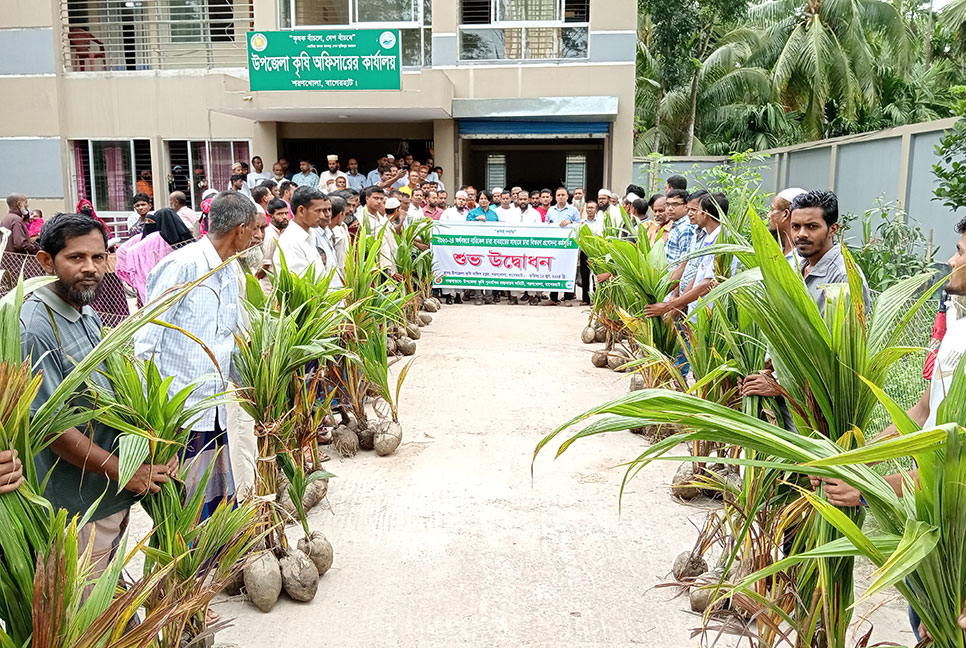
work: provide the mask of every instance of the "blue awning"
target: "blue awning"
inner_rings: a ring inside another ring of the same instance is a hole
[[[606,122],[579,122],[484,120],[462,119],[459,123],[459,136],[466,139],[490,139],[512,137],[533,139],[544,138],[603,138],[608,135],[610,123]]]

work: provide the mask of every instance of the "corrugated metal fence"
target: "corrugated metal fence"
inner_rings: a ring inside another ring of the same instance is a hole
[[[937,259],[945,260],[954,245],[952,227],[964,214],[954,215],[940,202],[932,200],[936,184],[931,168],[937,160],[934,150],[944,132],[955,123],[955,117],[879,131],[768,150],[760,152],[769,156],[761,173],[763,190],[771,194],[791,185],[808,189],[829,189],[836,192],[842,213],[860,214],[873,206],[878,197],[902,206],[932,239],[939,252]],[[682,173],[692,178],[711,167],[730,163],[728,157],[670,157],[657,162],[636,158],[633,167],[634,182],[643,186],[663,189],[663,179],[672,173]]]

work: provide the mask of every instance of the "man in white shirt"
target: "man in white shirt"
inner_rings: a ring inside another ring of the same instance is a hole
[[[385,215],[386,205],[386,194],[384,189],[377,185],[366,188],[363,193],[363,198],[365,203],[361,208],[360,220],[364,223],[369,233],[375,235],[388,222]]]
[[[268,179],[272,179],[273,175],[269,172],[264,170],[263,162],[260,156],[255,155],[252,159],[252,170],[247,176],[247,182],[249,189],[254,189],[263,180]]]
[[[456,192],[454,200],[455,205],[444,210],[440,218],[440,222],[461,222],[465,223],[468,212],[470,211],[467,206],[468,196],[467,192],[461,190]]]
[[[270,218],[270,222],[266,230],[265,237],[262,244],[263,258],[262,266],[255,274],[267,296],[272,291],[272,284],[268,272],[275,273],[274,259],[279,237],[289,224],[289,213],[288,206],[282,199],[273,199],[268,204],[268,214]]]
[[[583,221],[594,235],[601,236],[603,235],[605,225],[603,219],[598,217],[598,203],[592,200],[585,203],[584,207],[585,209],[586,217]]]
[[[387,277],[397,282],[401,282],[405,278],[398,272],[396,261],[398,250],[398,242],[395,235],[401,233],[405,220],[405,215],[399,212],[400,202],[395,198],[389,198],[385,204],[387,226],[383,229],[380,253],[380,268]]]
[[[527,225],[539,225],[543,224],[543,219],[540,213],[532,206],[528,192],[521,189],[518,193],[516,201],[517,208],[520,213],[520,224]]]
[[[346,258],[350,237],[348,228],[344,221],[347,204],[346,200],[340,196],[330,196],[331,212],[331,219],[329,227],[330,232],[335,254],[336,265],[340,274],[344,273]]]
[[[337,155],[327,155],[327,161],[328,169],[320,174],[319,189],[323,192],[328,193],[336,190],[336,179],[342,177],[347,179],[347,175],[339,169],[339,160]]]
[[[288,270],[298,275],[304,275],[311,266],[316,278],[322,278],[326,272],[326,264],[319,253],[313,228],[328,226],[328,219],[323,223],[330,205],[329,201],[316,187],[302,186],[293,191],[291,206],[295,216],[278,238],[277,247],[272,259],[276,269],[281,269],[281,258],[283,254]]]
[[[282,183],[288,179],[285,175],[283,166],[281,162],[276,162],[272,168],[272,178],[280,188]]]
[[[499,222],[517,224],[521,223],[521,213],[519,208],[513,204],[510,192],[502,192],[499,205],[495,209],[498,216]]]

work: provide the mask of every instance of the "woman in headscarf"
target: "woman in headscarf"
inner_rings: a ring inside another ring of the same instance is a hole
[[[105,227],[109,233],[109,237],[113,235],[110,228],[109,228],[104,220],[97,216],[92,203],[86,199],[80,199],[76,206],[75,212],[91,216],[105,226]]]
[[[139,307],[146,301],[146,280],[149,273],[160,261],[177,247],[194,240],[192,234],[174,210],[170,208],[163,208],[146,217],[144,228],[141,235],[133,237],[118,249],[116,273],[126,283],[137,291]]]

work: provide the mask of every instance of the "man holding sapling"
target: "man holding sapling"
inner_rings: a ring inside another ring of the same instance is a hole
[[[834,240],[839,229],[837,196],[831,191],[806,191],[791,189],[776,195],[790,197],[789,209],[790,213],[789,230],[794,247],[793,259],[796,255],[801,260],[799,268],[809,293],[817,305],[820,312],[824,315],[826,300],[825,286],[829,284],[848,284],[848,277],[841,245]],[[777,396],[781,393],[769,367],[765,371],[746,377],[742,382],[742,395]],[[867,313],[871,311],[871,300],[866,279],[859,269],[863,287],[863,299]],[[783,236],[780,219],[775,221],[779,237]],[[780,238],[786,258],[790,256]],[[770,213],[769,221],[770,227],[773,221]],[[777,204],[773,199],[773,212]]]
[[[107,231],[101,222],[84,214],[61,214],[45,224],[40,236],[37,258],[47,273],[57,277],[56,281],[33,292],[25,301],[20,316],[22,357],[31,360],[34,373],[42,372],[42,384],[30,408],[34,415],[76,365],[88,355],[101,340],[102,323],[91,306],[98,294],[107,268]],[[143,464],[125,486],[119,488],[119,457],[114,453],[121,432],[93,420],[82,428],[69,428],[35,458],[39,480],[47,479],[44,495],[54,507],[66,509],[69,515],[82,515],[95,505],[90,522],[80,529],[78,550],[82,552],[93,540],[92,555],[96,574],[104,570],[112,557],[128,524],[130,507],[138,496],[159,491],[161,485],[177,474],[177,460],[168,465]],[[107,378],[96,372],[89,378],[107,388],[111,387]],[[5,459],[0,455],[0,473]]]
[[[966,318],[951,322],[939,347],[930,384],[921,397],[907,412],[908,416],[924,429],[935,428],[938,408],[949,392],[955,371],[966,350]],[[966,295],[966,217],[954,227],[959,236],[954,253],[948,261],[952,271],[945,288],[949,297]],[[811,476],[811,483],[814,489],[821,485],[828,502],[841,507],[861,506],[865,503],[860,491],[841,480]],[[898,495],[902,497],[908,479],[918,483],[918,471],[914,469],[907,472],[886,475],[885,479]],[[921,641],[924,629],[910,607],[910,617],[917,639]],[[878,438],[887,438],[899,434],[893,423],[885,428]],[[959,620],[960,627],[966,629],[966,609]]]
[[[224,263],[250,248],[257,229],[265,225],[265,217],[259,215],[253,202],[246,196],[229,191],[220,193],[210,202],[208,234],[198,241],[178,249],[163,259],[148,275],[147,288],[149,301],[156,300],[173,287],[190,283],[205,277],[204,281],[171,307],[164,315],[164,321],[172,326],[149,324],[137,331],[134,338],[135,353],[143,359],[153,359],[162,377],[172,377],[170,389],[173,393],[194,384],[186,403],[186,408],[229,390],[228,378],[236,345],[235,334],[244,327],[239,300],[239,282],[233,263]],[[220,503],[233,497],[234,487],[228,453],[226,406],[207,408],[195,423],[181,457],[186,468],[185,483],[189,499],[199,489],[206,470],[212,469],[205,490],[202,520],[208,519]]]

